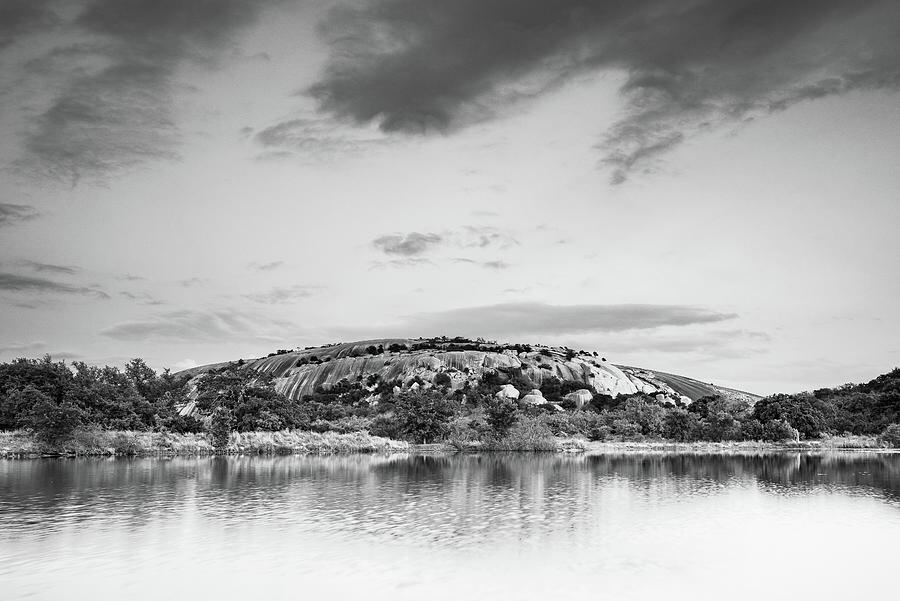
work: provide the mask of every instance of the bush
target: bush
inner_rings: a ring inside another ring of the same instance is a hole
[[[416,392],[401,393],[397,398],[394,409],[396,422],[403,437],[411,442],[423,442],[434,441],[443,437],[447,433],[448,423],[454,412],[450,403],[435,391]]]
[[[793,427],[787,422],[783,420],[773,420],[764,424],[764,440],[775,442],[796,442],[800,440],[800,435],[797,429]]]
[[[509,431],[518,421],[518,403],[514,400],[505,398],[501,399],[493,398],[485,403],[485,412],[487,424],[497,436],[505,436]]]
[[[142,449],[134,433],[128,432],[130,433],[118,432],[112,440],[112,447],[116,455],[137,455]]]
[[[36,393],[37,400],[30,412],[29,426],[38,440],[55,445],[70,437],[73,432],[83,423],[82,412],[77,406],[67,400],[58,404],[41,393]]]
[[[777,394],[758,401],[753,408],[752,417],[764,423],[775,420],[784,421],[798,430],[801,437],[806,439],[819,437],[827,428],[825,416],[820,407],[823,403],[810,394],[793,395]]]
[[[210,421],[209,431],[212,437],[211,441],[215,449],[222,449],[227,446],[233,427],[234,417],[232,412],[227,408],[223,406],[219,406],[214,409],[211,416]]]
[[[663,427],[663,434],[665,438],[680,442],[689,442],[697,440],[701,433],[701,426],[700,421],[696,414],[689,411],[683,408],[676,407],[669,410],[665,415]]]
[[[900,425],[896,424],[890,424],[885,429],[878,437],[878,441],[879,445],[894,448],[900,448]]]
[[[445,372],[440,372],[435,376],[433,380],[433,384],[440,387],[447,388],[451,387],[452,383],[451,377]]]

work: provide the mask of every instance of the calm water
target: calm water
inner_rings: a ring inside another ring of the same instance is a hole
[[[0,460],[0,599],[215,599],[553,599],[576,595],[593,599],[844,599],[897,598],[896,547],[900,537],[900,455],[783,455],[755,456],[635,455],[580,457],[550,455],[277,457],[273,458]]]

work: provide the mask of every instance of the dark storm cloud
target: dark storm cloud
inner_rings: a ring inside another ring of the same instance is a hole
[[[405,234],[395,234],[385,235],[375,239],[372,243],[376,248],[389,255],[398,255],[410,257],[422,254],[439,244],[443,241],[442,236],[434,233],[426,233],[412,232]]]
[[[0,273],[0,292],[18,292],[44,294],[71,294],[92,296],[96,298],[108,299],[110,295],[96,287],[76,286],[44,278],[10,273]]]
[[[12,43],[19,37],[55,23],[57,19],[55,14],[50,9],[51,2],[45,0],[3,0],[0,4],[0,50]]]
[[[698,131],[752,118],[805,101],[857,89],[896,88],[900,79],[900,3],[893,0],[692,0],[684,3],[661,0],[559,0],[551,2],[496,0],[380,0],[334,10],[319,30],[331,46],[331,55],[319,81],[308,90],[323,111],[359,124],[375,121],[383,131],[410,133],[444,132],[498,115],[514,101],[543,94],[576,75],[599,70],[622,71],[626,79],[621,91],[627,110],[602,141],[603,162],[612,169],[612,182],[622,183],[630,172],[642,169]]]
[[[83,177],[102,180],[115,173],[146,161],[176,158],[180,135],[173,116],[174,73],[179,66],[189,63],[212,66],[220,59],[236,32],[254,21],[263,3],[244,0],[96,0],[87,3],[74,21],[66,24],[63,29],[67,34],[88,36],[88,42],[57,48],[44,58],[44,68],[66,75],[68,79],[49,107],[35,118],[26,136],[25,154],[18,164],[24,170],[75,184]]]
[[[27,205],[4,203],[0,203],[0,227],[11,225],[36,218],[39,214],[34,207]]]

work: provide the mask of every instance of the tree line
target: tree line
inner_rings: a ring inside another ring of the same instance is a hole
[[[866,383],[794,394],[776,394],[754,403],[717,396],[705,397],[687,405],[664,403],[644,394],[613,397],[595,393],[592,403],[577,411],[565,395],[587,385],[548,377],[538,386],[518,369],[487,371],[480,380],[455,387],[447,372],[438,373],[429,383],[416,375],[406,380],[385,381],[374,375],[321,388],[297,401],[278,392],[271,376],[246,368],[241,361],[210,371],[193,381],[166,370],[158,374],[141,359],[133,359],[123,369],[53,361],[47,356],[41,359],[20,359],[0,364],[0,430],[26,429],[47,442],[60,442],[78,428],[188,432],[207,432],[221,443],[233,431],[271,431],[289,429],[348,432],[358,430],[416,442],[446,440],[453,437],[503,437],[523,419],[536,420],[554,435],[581,435],[594,440],[666,439],[679,441],[782,440],[814,439],[826,434],[880,435],[900,421],[900,368]],[[539,406],[528,406],[494,396],[503,384],[511,384],[523,392],[537,387],[549,403]],[[180,410],[192,401],[197,409],[190,415],[182,415]]]

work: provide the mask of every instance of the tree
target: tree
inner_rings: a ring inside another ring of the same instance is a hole
[[[819,437],[827,428],[826,418],[821,408],[821,401],[809,394],[791,395],[777,394],[758,401],[753,408],[752,417],[765,424],[771,421],[780,420],[784,421],[797,430],[802,438],[806,439]]]
[[[499,436],[505,436],[509,431],[518,421],[518,405],[516,401],[508,398],[493,398],[485,403],[486,421],[494,433]]]
[[[416,392],[404,392],[397,396],[394,409],[398,427],[408,441],[425,443],[439,439],[447,432],[449,421],[454,413],[452,405],[439,393],[435,391]]]
[[[689,442],[697,440],[701,432],[701,427],[700,420],[695,413],[690,412],[684,408],[676,407],[668,410],[664,418],[663,431],[664,438],[681,442]]]
[[[900,425],[896,424],[890,424],[885,429],[878,437],[878,442],[883,445],[894,448],[900,448]]]
[[[67,399],[61,403],[57,403],[42,393],[33,389],[35,402],[30,411],[28,425],[39,440],[55,445],[69,437],[82,423],[82,411],[73,403]]]
[[[232,364],[221,369],[210,371],[197,383],[197,407],[214,418],[212,426],[224,431],[226,427],[239,431],[272,430],[294,427],[302,415],[296,402],[287,398],[276,390],[271,375],[260,373],[248,368],[243,368]]]

